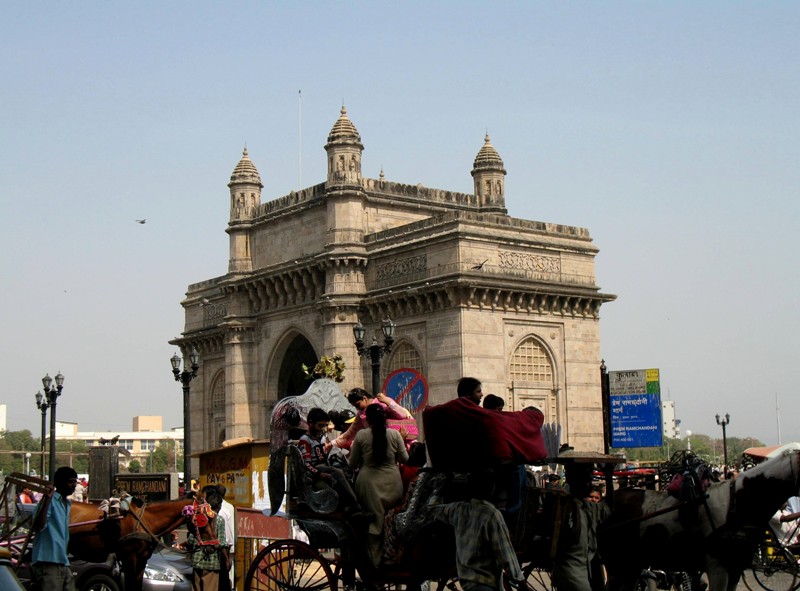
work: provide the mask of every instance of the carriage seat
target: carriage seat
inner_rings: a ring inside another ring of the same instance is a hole
[[[313,478],[306,468],[303,459],[301,450],[291,442],[287,446],[287,485],[288,509],[290,514],[300,512],[305,508],[316,514],[330,514],[336,510],[338,503],[338,495],[335,490],[329,487],[315,485]]]

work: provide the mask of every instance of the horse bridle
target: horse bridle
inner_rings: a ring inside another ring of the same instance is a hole
[[[216,535],[216,531],[213,532],[211,538],[207,540],[203,540],[199,534],[199,529],[207,526],[217,515],[208,502],[204,498],[201,504],[195,497],[192,507],[191,519],[192,523],[198,531],[196,537],[198,546],[214,546],[219,545],[219,541]]]

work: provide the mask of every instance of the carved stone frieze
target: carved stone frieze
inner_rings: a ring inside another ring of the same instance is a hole
[[[427,270],[427,255],[423,254],[407,258],[388,262],[377,265],[376,272],[376,277],[378,281],[390,278],[403,276]]]
[[[371,319],[376,322],[386,317],[399,318],[431,313],[456,307],[476,308],[481,311],[494,312],[498,311],[542,315],[566,316],[598,319],[600,306],[604,302],[604,297],[533,293],[497,287],[481,287],[462,285],[439,285],[428,288],[410,289],[401,292],[391,293],[378,299],[368,300],[364,305]]]
[[[316,267],[303,267],[305,268],[294,269],[252,279],[241,285],[246,292],[250,303],[250,311],[254,313],[261,313],[291,305],[301,305],[315,302],[322,294],[322,285],[324,284],[325,272]]]
[[[206,304],[203,309],[203,327],[214,326],[220,322],[227,314],[227,305],[226,301],[221,303]]]
[[[549,256],[507,251],[499,251],[498,266],[546,273],[561,273],[561,263],[560,258]]]

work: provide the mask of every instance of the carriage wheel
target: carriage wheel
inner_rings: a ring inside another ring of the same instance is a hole
[[[796,559],[791,552],[782,546],[767,542],[759,547],[754,557],[752,568],[753,579],[766,591],[794,591],[800,584],[800,573]],[[743,576],[745,584],[750,588],[750,576]]]
[[[522,571],[525,575],[525,580],[533,591],[552,591],[556,588],[553,584],[553,579],[549,570],[542,568],[530,568],[530,570],[526,568]]]
[[[246,576],[244,587],[246,591],[320,591],[324,589],[337,590],[337,579],[334,575],[327,560],[309,545],[297,540],[286,539],[272,543],[260,551],[251,565]]]

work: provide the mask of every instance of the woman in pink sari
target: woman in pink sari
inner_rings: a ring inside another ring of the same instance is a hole
[[[334,446],[349,450],[358,432],[367,427],[366,412],[367,407],[372,404],[377,404],[382,407],[387,418],[392,419],[407,419],[412,418],[411,413],[385,394],[379,393],[377,398],[370,395],[366,390],[359,388],[354,388],[347,395],[348,401],[357,410],[357,415],[348,429],[332,442]],[[401,430],[401,434],[404,438],[408,435]]]

